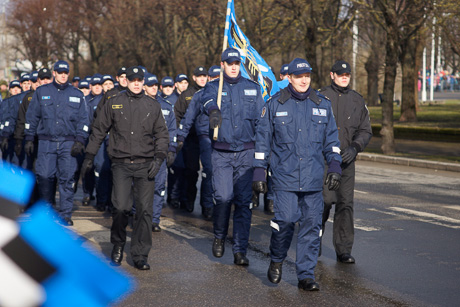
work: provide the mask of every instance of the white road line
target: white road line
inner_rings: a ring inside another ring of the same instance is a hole
[[[422,217],[430,218],[436,220],[443,222],[453,223],[456,224],[460,224],[460,220],[447,217],[430,213],[423,212],[419,211],[397,207],[391,207],[388,209],[395,211]]]
[[[366,226],[362,225],[361,224],[359,219],[355,219],[354,222],[354,229],[356,229],[369,232],[374,231],[380,231],[380,228],[370,226]],[[327,221],[333,223],[333,219],[331,216]]]
[[[451,206],[443,206],[443,208],[449,209],[460,210],[460,206],[453,205]]]
[[[194,229],[191,227],[186,227],[176,223],[173,221],[168,219],[162,218],[160,221],[160,226],[166,230],[167,231],[188,239],[192,239],[203,238],[208,237],[205,235],[207,234],[202,231],[198,229]]]
[[[429,220],[421,218],[414,218],[413,216],[409,216],[400,214],[393,212],[384,211],[373,208],[369,208],[368,211],[371,211],[380,213],[397,217],[399,218],[412,220],[429,223],[432,224],[449,228],[456,229],[460,229],[460,226],[457,226],[449,225],[439,222],[431,220]]]
[[[362,194],[368,194],[368,192],[356,190],[354,190],[354,192]]]

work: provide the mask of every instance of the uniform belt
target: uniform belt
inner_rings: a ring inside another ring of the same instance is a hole
[[[150,162],[153,161],[153,158],[142,158],[132,159],[128,158],[124,159],[113,158],[112,161],[112,162],[117,163],[125,163],[129,164],[140,163]]]

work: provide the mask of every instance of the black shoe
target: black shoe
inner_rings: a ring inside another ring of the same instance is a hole
[[[308,278],[306,279],[300,280],[298,284],[298,288],[307,291],[318,291],[320,290],[319,286],[320,285],[313,280],[313,279]]]
[[[66,226],[73,226],[74,224],[71,218],[67,217],[64,217],[60,222],[61,225]]]
[[[337,261],[342,262],[340,263],[353,264],[355,263],[355,261],[354,257],[347,253],[344,254],[338,255],[337,256]]]
[[[180,207],[180,201],[177,199],[172,199],[169,201],[169,205],[174,209],[179,209]]]
[[[185,209],[189,212],[190,212],[190,213],[194,211],[194,202],[188,201],[187,201],[185,205]]]
[[[104,212],[106,207],[105,204],[97,204],[96,206],[96,210],[100,212]]]
[[[89,206],[90,201],[90,197],[84,197],[82,201],[82,205],[85,206]]]
[[[122,245],[114,245],[111,255],[112,264],[117,266],[121,265],[121,262],[123,258],[123,252],[124,246]]]
[[[161,228],[158,223],[152,223],[152,232],[161,232],[162,229]]]
[[[136,269],[141,270],[150,270],[150,266],[145,260],[142,260],[135,262],[134,265]]]
[[[247,257],[243,253],[239,252],[234,254],[234,264],[238,265],[242,265],[245,266],[249,265],[249,261]]]
[[[267,276],[270,282],[277,284],[281,281],[282,273],[282,262],[275,262],[271,261],[267,274]]]
[[[270,214],[274,214],[274,201],[270,199],[266,199],[264,203],[264,210],[265,212]]]
[[[215,238],[213,243],[212,252],[215,257],[219,258],[223,256],[225,249],[225,240],[223,239],[219,239]]]
[[[212,218],[213,214],[213,207],[207,208],[208,207],[203,207],[202,210],[202,214],[206,220],[207,218],[208,220]]]

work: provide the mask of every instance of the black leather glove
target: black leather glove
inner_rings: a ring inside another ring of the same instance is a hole
[[[347,164],[351,163],[356,158],[357,154],[358,153],[356,148],[354,146],[350,146],[343,150],[342,154],[341,152],[342,159],[342,163]]]
[[[2,152],[6,152],[8,149],[8,143],[9,139],[6,137],[4,138],[3,139],[1,143],[1,148]]]
[[[267,184],[265,181],[253,181],[252,186],[253,191],[257,193],[267,193],[268,189]]]
[[[184,143],[183,141],[179,141],[178,140],[177,145],[176,151],[179,152],[183,147]]]
[[[71,149],[71,156],[75,157],[79,155],[83,155],[85,153],[85,149],[84,145],[80,142],[79,141],[75,141]]]
[[[14,150],[15,154],[19,157],[22,152],[22,140],[18,139],[16,139]]]
[[[253,208],[255,208],[259,206],[259,193],[253,190],[252,193],[252,197],[251,201]]]
[[[327,185],[328,189],[334,191],[339,189],[341,180],[341,175],[337,173],[331,172],[332,173],[328,173],[325,180],[325,185]]]
[[[28,156],[32,156],[34,151],[34,145],[33,141],[26,141],[24,148],[25,152],[27,155]]]
[[[81,171],[82,177],[86,175],[93,169],[94,165],[93,160],[88,158],[85,158],[82,164]]]
[[[169,152],[168,153],[166,163],[167,167],[170,167],[174,162],[176,157],[176,153],[175,153],[171,151]]]
[[[148,178],[150,179],[154,179],[160,169],[162,162],[163,164],[163,159],[157,158],[155,158],[151,163],[149,167],[148,174]]]
[[[210,128],[213,129],[217,127],[221,127],[222,122],[222,118],[220,110],[216,109],[213,109],[209,114],[209,120]]]

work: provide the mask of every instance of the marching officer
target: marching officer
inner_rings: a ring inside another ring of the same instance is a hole
[[[163,98],[163,99],[168,100],[169,103],[173,105],[175,104],[179,96],[179,95],[175,89],[175,84],[172,78],[168,76],[165,76],[161,81],[160,87],[161,91],[159,95]]]
[[[311,77],[311,67],[305,59],[296,58],[289,64],[288,75],[289,85],[269,99],[267,105],[262,109],[257,130],[253,189],[257,192],[262,193],[267,191],[266,176],[267,165],[270,164],[273,183],[275,216],[270,223],[272,230],[270,249],[271,262],[268,271],[268,278],[273,284],[281,281],[282,264],[287,255],[294,233],[296,223],[298,223],[296,271],[299,282],[298,288],[309,291],[319,290],[319,285],[315,282],[314,271],[317,261],[320,242],[321,221],[323,206],[322,192],[323,188],[324,158],[329,165],[326,183],[328,189],[336,189],[340,183],[341,161],[337,129],[332,112],[330,102],[322,95],[310,87]]]
[[[324,201],[324,209],[322,223],[323,234],[333,204],[335,204],[335,209],[333,227],[333,243],[336,253],[337,261],[349,264],[355,263],[355,259],[351,254],[354,238],[353,206],[355,177],[355,159],[358,153],[363,151],[368,144],[372,136],[372,131],[370,121],[369,112],[365,104],[363,97],[357,92],[349,88],[351,76],[351,68],[348,62],[341,60],[332,65],[330,74],[332,81],[331,85],[321,89],[321,93],[328,97],[332,104],[332,108],[339,133],[339,138],[341,146],[342,162],[341,166],[342,170],[342,174],[341,185],[337,191],[332,191],[324,189],[323,193]]]
[[[250,206],[252,195],[251,184],[253,172],[253,163],[256,127],[260,111],[265,103],[261,95],[261,90],[259,84],[241,76],[240,68],[241,60],[239,51],[233,48],[227,48],[221,55],[221,65],[224,69],[221,108],[217,107],[217,100],[219,84],[217,80],[208,83],[203,90],[202,101],[204,110],[209,116],[210,129],[220,127],[217,140],[212,143],[213,150],[212,155],[212,177],[215,203],[213,221],[215,239],[213,243],[212,252],[215,257],[222,257],[225,250],[225,240],[227,235],[232,204],[235,204],[233,219],[233,245],[234,263],[238,265],[248,265],[249,261],[246,255],[248,244],[252,212]]]
[[[55,177],[59,183],[60,205],[59,213],[65,226],[72,226],[73,222],[71,218],[73,205],[74,191],[73,187],[75,183],[74,176],[77,166],[76,156],[84,153],[84,145],[88,136],[89,126],[87,106],[82,92],[70,85],[68,81],[69,75],[69,64],[61,60],[54,64],[53,73],[54,79],[52,83],[37,88],[32,99],[26,114],[25,135],[26,142],[24,148],[26,155],[31,156],[34,150],[34,138],[37,134],[39,142],[35,169],[41,198],[47,200],[51,205],[54,201]]]
[[[130,249],[134,266],[140,270],[149,270],[148,255],[152,245],[152,206],[154,193],[155,177],[167,155],[169,137],[160,106],[154,99],[146,95],[143,90],[144,74],[140,67],[135,66],[127,69],[126,74],[128,80],[127,89],[107,98],[106,102],[93,123],[92,130],[86,150],[86,154],[82,169],[84,173],[91,170],[95,155],[110,130],[108,151],[112,164],[112,179],[113,183],[112,202],[114,207],[112,215],[111,242],[114,246],[111,255],[112,264],[120,266],[123,256],[123,252],[126,241],[126,227],[128,223],[128,218],[133,206],[133,200],[129,198],[133,194],[136,209]]]
[[[179,95],[186,91],[189,86],[189,80],[187,75],[185,74],[178,74],[175,79],[175,89],[177,94]]]
[[[288,74],[288,68],[289,64],[283,64],[280,70],[280,80],[283,80],[287,78]]]

